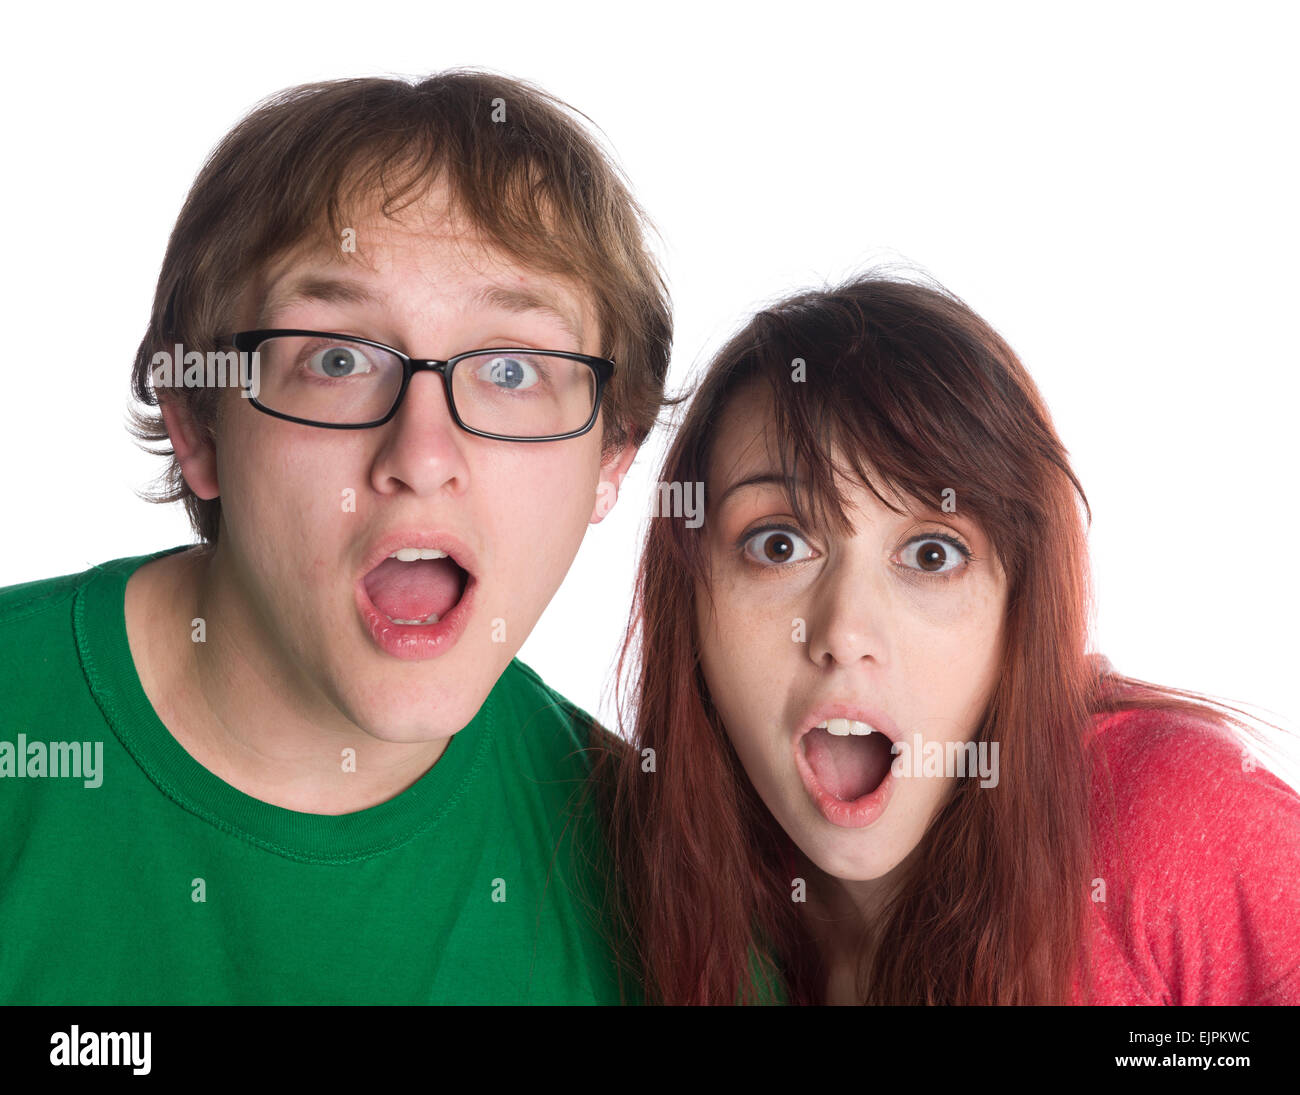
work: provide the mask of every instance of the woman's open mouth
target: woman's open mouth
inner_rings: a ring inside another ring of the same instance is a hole
[[[475,576],[459,564],[444,548],[404,546],[394,549],[357,582],[356,601],[372,640],[386,653],[407,660],[420,660],[438,656],[454,645],[463,630],[476,583]]]
[[[808,791],[824,817],[839,827],[860,828],[869,825],[882,814],[892,788],[891,768],[893,756],[893,742],[886,734],[861,721],[845,718],[829,718],[802,734],[795,744],[796,763]]]

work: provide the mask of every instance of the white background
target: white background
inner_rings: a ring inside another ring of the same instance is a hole
[[[1097,645],[1126,673],[1254,704],[1292,722],[1300,711],[1295,635],[1300,541],[1296,519],[1298,94],[1296,21],[1289,4],[755,4],[733,5],[262,3],[23,8],[11,13],[3,68],[6,399],[0,405],[5,504],[0,511],[0,586],[84,569],[93,563],[189,541],[184,512],[135,499],[163,462],[139,453],[123,428],[132,355],[144,330],[167,236],[189,185],[211,146],[259,99],[293,83],[355,75],[421,75],[451,66],[476,65],[535,81],[592,117],[659,228],[676,311],[675,389],[758,304],[890,258],[916,264],[958,294],[1004,334],[1041,387],[1093,507],[1092,548],[1099,602]],[[520,654],[555,688],[608,721],[610,677],[663,438],[643,449],[613,515],[590,531],[565,584]]]

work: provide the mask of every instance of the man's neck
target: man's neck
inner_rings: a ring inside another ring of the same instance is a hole
[[[293,665],[288,652],[275,646],[264,623],[216,551],[194,549],[160,558],[138,568],[127,583],[125,602],[126,627],[131,654],[147,698],[173,737],[199,763],[228,784],[261,801],[300,812],[335,815],[361,810],[391,799],[422,776],[443,753],[448,739],[410,744],[380,741],[355,726]],[[204,642],[194,641],[195,620],[203,620]]]

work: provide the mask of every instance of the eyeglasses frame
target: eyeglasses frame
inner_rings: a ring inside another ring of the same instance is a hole
[[[356,343],[392,354],[403,363],[403,376],[401,385],[389,412],[381,418],[361,424],[325,423],[286,414],[267,407],[255,396],[249,396],[249,402],[262,413],[284,420],[318,428],[335,429],[367,429],[382,426],[394,418],[401,406],[413,376],[418,372],[429,371],[439,374],[442,380],[448,408],[456,425],[467,433],[489,439],[525,442],[537,442],[563,440],[582,436],[592,428],[599,414],[603,393],[616,367],[614,360],[572,352],[518,347],[494,347],[462,353],[445,360],[413,358],[386,344],[354,335],[311,330],[274,328],[243,331],[219,339],[241,352],[252,353],[267,339],[275,337],[314,337]],[[461,418],[456,408],[451,386],[451,375],[458,362],[489,353],[522,353],[558,357],[581,362],[589,366],[597,376],[591,418],[580,428],[566,433],[532,437],[521,437],[491,433],[468,426]]]

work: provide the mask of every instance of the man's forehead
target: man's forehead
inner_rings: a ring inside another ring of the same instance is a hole
[[[362,306],[383,306],[386,302],[381,277],[358,272],[346,273],[326,265],[309,263],[290,265],[268,283],[259,308],[259,326],[268,317],[298,303],[348,304]],[[517,280],[512,284],[485,278],[467,290],[464,300],[467,307],[516,314],[536,313],[556,320],[577,342],[582,343],[586,325],[583,319],[585,301],[575,293],[565,293],[539,278]]]
[[[267,318],[301,302],[381,307],[388,303],[385,279],[395,269],[420,268],[421,239],[417,234],[389,238],[364,261],[350,261],[357,257],[328,246],[298,246],[270,265],[261,281],[256,326],[267,326]],[[574,279],[529,269],[476,242],[469,242],[466,265],[456,268],[457,297],[469,308],[519,315],[532,313],[555,321],[582,347],[589,332],[597,327],[591,293]],[[440,289],[438,275],[432,272],[417,275],[436,293]],[[412,249],[399,256],[393,250],[408,245]]]
[[[593,289],[576,276],[531,267],[514,258],[488,236],[449,189],[445,178],[438,177],[426,184],[414,199],[393,210],[385,209],[384,194],[353,179],[340,194],[340,222],[349,238],[337,239],[326,224],[268,263],[260,280],[259,318],[299,301],[368,305],[384,303],[384,278],[393,276],[427,282],[436,293],[439,277],[453,271],[471,307],[517,314],[532,312],[553,318],[583,346],[585,334],[599,330]]]

